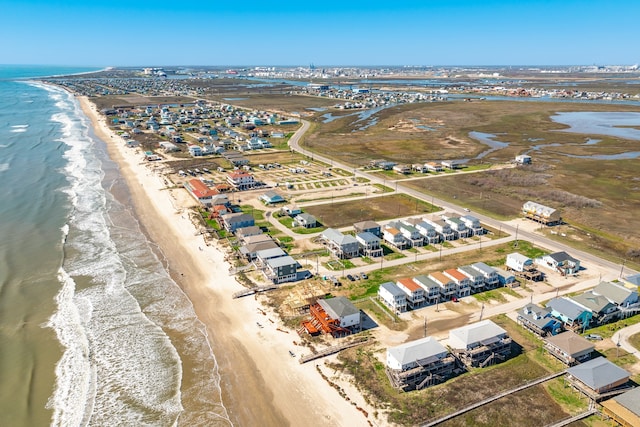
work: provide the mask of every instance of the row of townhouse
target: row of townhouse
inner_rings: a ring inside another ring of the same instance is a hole
[[[527,328],[542,336],[556,334],[564,328],[572,330],[582,330],[611,322],[640,312],[640,300],[637,289],[631,289],[619,283],[609,282],[601,282],[591,290],[578,295],[565,297],[557,297],[550,300],[544,308],[529,304],[518,312],[518,322]]]
[[[467,238],[476,235],[482,235],[485,231],[481,225],[479,220],[471,215],[459,216],[448,214],[442,214],[441,219],[417,218],[404,219],[397,221],[393,221],[384,226],[382,236],[386,242],[399,249],[405,249],[411,247],[418,247],[439,242],[456,240],[462,238]]]
[[[381,284],[378,293],[378,297],[381,301],[395,312],[403,312],[409,309],[415,309],[434,304],[468,296],[475,293],[494,288],[500,285],[499,275],[497,270],[481,262],[474,264],[418,276],[411,278],[398,279],[396,283],[388,282]]]

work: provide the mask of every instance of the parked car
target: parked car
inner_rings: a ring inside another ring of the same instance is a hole
[[[349,274],[346,276],[348,280],[353,281],[355,281],[355,278],[350,274]]]
[[[603,340],[603,338],[601,335],[595,334],[588,334],[587,336],[586,334],[586,339],[591,340],[597,340],[595,341]]]
[[[363,280],[368,278],[368,275],[366,273],[362,272],[360,275],[360,278],[363,279]]]

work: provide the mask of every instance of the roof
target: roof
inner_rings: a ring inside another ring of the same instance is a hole
[[[595,347],[591,342],[579,335],[571,331],[567,331],[556,335],[545,338],[547,342],[569,355],[574,355],[589,351],[593,351]]]
[[[421,275],[414,277],[413,280],[420,285],[428,289],[433,288],[440,288],[439,284],[429,277],[425,275]]]
[[[549,307],[553,310],[565,316],[570,319],[576,319],[586,310],[579,305],[575,302],[567,298],[563,297],[557,297],[552,299],[547,303],[547,307]]]
[[[593,290],[594,293],[601,295],[618,305],[622,304],[629,296],[633,294],[632,290],[621,285],[616,283],[608,282],[600,282]]]
[[[256,256],[262,259],[273,259],[279,257],[285,256],[286,252],[281,248],[276,245],[276,247],[274,247],[257,251]]]
[[[362,241],[366,243],[371,242],[379,242],[380,238],[374,234],[370,232],[366,231],[367,232],[361,232],[356,235],[356,239],[362,240]]]
[[[608,299],[601,295],[596,295],[591,290],[582,294],[570,297],[574,301],[586,307],[592,311],[598,313],[605,311],[609,307],[614,305]]]
[[[469,280],[468,277],[456,269],[452,268],[453,269],[448,269],[444,271],[445,274],[449,276],[455,280],[460,281],[465,280]]]
[[[611,362],[603,357],[598,357],[589,361],[567,369],[567,373],[571,375],[592,389],[597,390],[605,387],[630,377],[630,373]]]
[[[470,276],[474,278],[482,275],[480,272],[473,268],[469,265],[465,265],[467,266],[462,266],[458,267],[458,270],[464,273],[469,276]]]
[[[260,252],[266,250],[275,248],[279,248],[276,242],[270,239],[270,240],[256,242],[248,243],[240,248],[241,253],[248,254]]]
[[[637,286],[640,286],[640,274],[633,274],[635,275],[630,275],[625,277],[624,280],[628,282]]]
[[[284,255],[286,256],[281,256],[276,258],[272,258],[268,260],[267,259],[267,264],[273,268],[297,264],[297,261],[290,256],[288,255]]]
[[[380,288],[384,289],[388,292],[393,296],[404,296],[406,295],[397,285],[392,282],[385,282],[380,285]]]
[[[308,223],[312,222],[316,222],[316,218],[312,215],[307,213],[301,213],[297,215],[296,218],[300,218],[307,222]]]
[[[337,230],[332,228],[328,228],[322,232],[322,236],[326,239],[332,241],[341,246],[346,244],[357,243],[357,241],[354,237],[350,235],[346,235]]]
[[[354,223],[354,228],[358,230],[364,230],[371,229],[380,228],[379,224],[373,221],[369,220],[365,220],[360,222]]]
[[[211,189],[207,186],[199,179],[190,179],[188,183],[192,193],[198,198],[211,197],[219,193],[216,189]]]
[[[396,235],[401,234],[399,230],[393,227],[385,227],[384,231],[390,234],[395,236]]]
[[[402,278],[397,280],[397,284],[399,284],[403,286],[411,292],[413,292],[417,290],[424,290],[411,278]]]
[[[394,347],[388,348],[388,354],[398,361],[402,365],[406,365],[420,360],[422,366],[438,359],[440,355],[446,355],[448,352],[445,347],[432,337],[427,337],[413,341]]]
[[[472,263],[471,267],[481,272],[481,273],[489,275],[495,273],[495,269],[482,262],[478,262],[473,264]]]
[[[559,252],[547,255],[555,261],[559,263],[565,261],[571,261],[577,264],[578,260],[572,257],[567,253],[563,251]]]
[[[260,196],[263,200],[276,201],[283,201],[285,200],[281,195],[274,191],[267,191]]]
[[[254,220],[253,216],[250,214],[243,213],[239,212],[240,213],[234,213],[228,214],[223,217],[225,222],[228,224],[252,221]]]
[[[326,312],[336,319],[342,318],[351,315],[355,314],[359,314],[360,310],[357,308],[345,297],[340,296],[340,297],[319,300],[318,302]]]
[[[525,265],[526,264],[532,264],[532,262],[531,258],[529,258],[519,253],[515,252],[507,255],[507,259],[512,259],[516,261],[517,263]]]
[[[640,386],[634,389],[612,398],[614,400],[619,404],[636,415],[640,417]]]
[[[518,315],[526,319],[530,323],[532,323],[541,329],[543,329],[550,322],[558,322],[554,318],[550,317],[551,309],[546,307],[541,307],[531,303],[526,305],[521,309],[517,311]]]
[[[437,271],[429,274],[429,278],[430,277],[436,281],[443,285],[445,285],[452,282],[452,279],[447,276],[441,272]]]
[[[450,338],[455,337],[468,346],[472,344],[477,343],[496,337],[503,335],[506,335],[506,331],[491,320],[485,320],[476,323],[451,330],[449,334]]]

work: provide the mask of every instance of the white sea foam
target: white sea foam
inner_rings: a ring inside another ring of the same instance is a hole
[[[27,131],[27,128],[15,128],[9,131],[12,133],[23,133]]]
[[[12,125],[11,128],[28,128],[29,126],[29,124],[23,124],[19,125]]]
[[[144,424],[173,425],[182,410],[180,395],[181,366],[178,353],[163,330],[151,321],[128,289],[151,279],[130,258],[142,256],[133,241],[113,242],[106,211],[111,201],[102,187],[103,172],[88,132],[88,124],[78,112],[78,105],[66,94],[52,89],[50,94],[61,111],[52,117],[62,128],[62,140],[68,148],[64,155],[68,163],[64,170],[70,185],[65,191],[74,207],[69,226],[63,226],[63,234],[70,236],[65,245],[68,254],[61,277],[62,287],[57,299],[58,309],[50,322],[65,349],[64,354],[56,368],[56,387],[49,404],[54,413],[53,425],[135,425]],[[72,277],[86,277],[79,286]],[[162,301],[162,295],[150,297]]]
[[[10,164],[8,163],[0,163],[0,172],[3,172],[8,170],[10,166]]]

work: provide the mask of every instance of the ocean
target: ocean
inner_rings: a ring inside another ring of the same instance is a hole
[[[222,401],[217,363],[203,324],[197,319],[190,301],[168,274],[161,250],[147,239],[134,213],[128,190],[121,178],[116,164],[109,159],[104,142],[97,139],[74,97],[62,89],[22,79],[94,71],[86,68],[0,66],[0,179],[2,183],[0,210],[0,421],[0,426],[207,425],[232,425]]]

